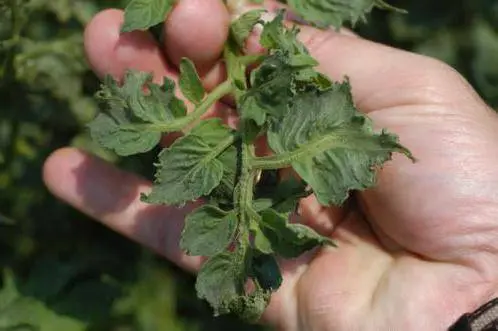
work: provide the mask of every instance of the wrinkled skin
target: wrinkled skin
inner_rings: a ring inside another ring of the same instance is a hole
[[[410,149],[419,161],[414,164],[402,156],[396,156],[379,174],[379,183],[376,189],[357,195],[343,210],[320,207],[312,196],[301,202],[300,210],[308,224],[335,239],[340,247],[309,254],[295,261],[282,262],[285,280],[282,287],[274,296],[262,320],[282,330],[444,330],[465,312],[473,310],[498,294],[498,197],[498,123],[497,116],[479,97],[457,72],[437,61],[363,40],[349,33],[324,32],[303,26],[301,37],[320,64],[320,71],[336,79],[350,77],[357,106],[371,116],[377,128],[386,128],[398,134],[402,143]],[[183,218],[194,206],[179,209],[163,206],[150,206],[139,202],[139,194],[150,189],[150,183],[129,173],[125,173],[81,151],[66,148],[55,152],[46,162],[44,176],[47,185],[56,196],[117,231],[158,252],[185,269],[195,272],[200,266],[202,259],[184,256],[177,246]],[[109,73],[119,78],[127,67],[154,72],[157,79],[164,75],[176,78],[175,64],[183,56],[191,57],[201,69],[206,88],[211,90],[223,77],[223,67],[218,61],[230,19],[229,14],[219,0],[181,0],[166,23],[165,45],[157,45],[145,31],[118,36],[123,12],[116,10],[107,10],[97,15],[88,26],[85,35],[88,60],[99,76]],[[211,114],[227,116],[234,113],[227,106],[217,105]]]

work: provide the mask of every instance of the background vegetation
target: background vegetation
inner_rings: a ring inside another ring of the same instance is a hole
[[[56,200],[47,192],[41,181],[41,168],[44,160],[55,148],[71,145],[89,150],[120,166],[151,177],[152,155],[122,160],[92,145],[83,127],[96,114],[97,106],[92,97],[99,83],[88,69],[82,51],[82,28],[100,8],[124,5],[118,1],[76,0],[0,0],[0,311],[0,330],[76,331],[81,330],[143,331],[226,330],[259,330],[259,327],[244,325],[229,317],[214,319],[210,309],[196,298],[193,286],[194,279],[158,257],[113,233]],[[376,11],[369,24],[359,26],[357,30],[369,38],[399,47],[437,57],[456,67],[494,108],[498,107],[498,0],[400,0],[391,2],[410,11],[409,16]]]

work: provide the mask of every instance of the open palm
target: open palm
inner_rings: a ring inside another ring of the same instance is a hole
[[[378,128],[387,128],[399,135],[402,143],[410,149],[418,160],[415,164],[398,156],[381,171],[377,188],[356,196],[342,210],[321,207],[312,196],[301,202],[301,213],[310,225],[338,241],[339,249],[314,252],[293,261],[282,261],[284,284],[274,296],[264,317],[265,321],[284,330],[444,330],[464,312],[473,310],[498,293],[498,223],[494,218],[498,205],[498,152],[492,147],[498,139],[498,119],[456,72],[437,61],[366,41],[354,36],[320,31],[303,26],[301,37],[320,64],[320,70],[335,79],[350,76],[357,107],[369,114]],[[140,193],[150,189],[150,183],[131,174],[123,172],[93,157],[73,149],[63,149],[53,154],[47,161],[44,172],[45,181],[54,194],[114,229],[157,251],[187,270],[195,271],[200,267],[201,259],[185,256],[179,249],[178,244],[183,218],[193,206],[182,209],[147,205],[139,201]],[[176,78],[174,66],[183,55],[195,60],[203,74],[206,88],[213,87],[223,75],[223,69],[217,60],[226,37],[230,18],[220,0],[182,0],[167,21],[165,47],[158,45],[145,31],[119,35],[123,12],[111,10],[100,13],[87,28],[85,39],[88,58],[98,75],[111,74],[119,78],[128,67],[153,72],[158,79],[165,75]],[[211,114],[232,114],[227,106],[218,105]]]

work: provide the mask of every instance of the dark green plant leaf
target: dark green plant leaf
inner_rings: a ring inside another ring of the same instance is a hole
[[[281,285],[283,280],[280,271],[277,261],[273,255],[265,254],[259,254],[253,257],[252,266],[252,272],[254,277],[262,288],[267,291],[274,291],[278,289]]]
[[[181,239],[180,247],[190,255],[199,256],[213,256],[227,249],[234,236],[237,224],[237,218],[234,212],[226,212],[218,208],[211,205],[207,205],[199,208],[193,212],[187,217]]]
[[[292,83],[301,68],[292,67],[288,62],[288,56],[281,53],[277,53],[265,59],[261,65],[251,73],[251,88],[244,94],[240,100],[239,111],[243,119],[250,119],[260,126],[264,124],[268,115],[276,117],[280,117],[287,112],[287,107],[290,100],[294,93],[292,89]]]
[[[297,36],[300,31],[296,26],[290,29],[286,28],[283,23],[284,17],[283,11],[280,11],[274,19],[266,23],[261,34],[260,41],[261,46],[262,46],[270,51],[277,51],[288,54],[308,54],[308,52],[304,45],[298,40]]]
[[[243,14],[233,22],[230,27],[230,35],[236,43],[240,48],[244,48],[246,40],[249,36],[254,28],[255,25],[261,22],[261,15],[266,11],[262,9],[256,9],[247,12]]]
[[[268,187],[260,186],[256,192],[256,198],[253,206],[255,210],[259,212],[271,208],[282,214],[290,213],[295,211],[300,200],[313,192],[306,190],[306,183],[293,177],[291,177],[275,185],[269,185]]]
[[[262,315],[267,307],[270,301],[271,297],[271,291],[266,291],[262,289],[258,289],[248,295],[240,296],[233,300],[229,305],[229,310],[244,321],[254,324],[260,320]]]
[[[311,186],[319,202],[324,205],[334,204],[339,205],[343,203],[351,190],[363,190],[371,187],[375,184],[376,172],[377,168],[390,159],[393,152],[400,152],[410,156],[409,152],[399,144],[397,136],[388,133],[383,131],[379,134],[373,132],[372,125],[365,115],[361,114],[354,106],[349,83],[336,84],[328,90],[306,92],[293,99],[293,103],[288,112],[282,119],[273,121],[268,134],[269,143],[274,152],[285,156],[299,175]]]
[[[189,100],[195,104],[199,104],[202,100],[205,94],[205,91],[201,81],[197,73],[195,66],[192,61],[186,58],[182,58],[180,65],[180,72],[179,85],[184,96]]]
[[[234,139],[234,132],[222,124],[218,118],[203,121],[184,137],[180,138],[170,147],[165,149],[160,153],[155,182],[152,192],[147,196],[143,198],[145,202],[156,204],[183,204],[209,194],[215,188],[219,185],[223,178],[225,165],[219,156],[232,146]]]
[[[287,2],[294,11],[303,17],[304,20],[319,26],[332,26],[339,28],[347,22],[351,23],[354,25],[359,21],[366,21],[366,15],[375,7],[403,12],[402,10],[392,7],[382,0],[287,0]]]
[[[176,2],[176,0],[130,0],[125,10],[125,14],[124,23],[121,29],[122,32],[130,32],[136,30],[145,30],[164,21]]]
[[[313,69],[319,63],[311,57],[303,44],[297,40],[298,29],[286,29],[283,24],[283,15],[281,11],[275,19],[265,24],[260,40],[261,45],[268,49],[270,54],[251,74],[250,79],[251,87],[240,99],[239,111],[243,119],[250,119],[260,126],[266,122],[267,116],[280,117],[287,112],[288,105],[295,93],[310,85],[315,85],[322,88],[328,80]]]
[[[262,232],[267,238],[271,244],[273,252],[285,258],[295,258],[316,247],[326,245],[334,245],[332,241],[329,239],[320,235],[306,225],[289,223],[286,218],[272,209],[269,209],[261,213],[262,218],[259,224]]]
[[[98,95],[99,99],[106,103],[107,109],[99,115],[88,125],[93,139],[103,146],[114,151],[119,155],[126,156],[149,151],[159,143],[162,133],[168,130],[163,127],[173,121],[176,117],[185,115],[186,111],[185,105],[174,94],[174,84],[170,79],[165,78],[162,86],[152,83],[152,75],[148,73],[141,73],[134,71],[128,71],[125,76],[123,85],[119,86],[113,78],[107,77]],[[144,87],[148,88],[148,92],[143,92]]]
[[[231,146],[224,151],[220,156],[219,154],[218,160],[224,165],[224,170],[220,185],[215,188],[211,193],[209,197],[211,204],[217,204],[228,207],[224,209],[232,209],[233,198],[234,192],[238,177],[237,170],[237,162],[238,164],[237,155],[237,149],[235,146]]]
[[[246,263],[245,259],[246,247],[237,247],[235,251],[231,252],[226,251],[210,258],[202,267],[197,277],[196,288],[199,298],[207,300],[214,310],[216,316],[229,312],[231,304],[244,294],[244,284],[246,280]]]

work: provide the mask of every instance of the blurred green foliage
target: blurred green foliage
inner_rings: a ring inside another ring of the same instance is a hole
[[[54,199],[42,185],[41,170],[43,162],[50,153],[59,147],[71,145],[83,148],[123,167],[150,177],[151,155],[123,160],[96,147],[87,136],[84,126],[95,114],[98,109],[93,97],[99,83],[87,67],[82,48],[82,29],[91,17],[102,8],[124,5],[118,1],[76,0],[0,0],[0,263],[1,273],[0,306],[0,330],[74,331],[79,330],[153,331],[208,330],[256,330],[261,328],[245,325],[229,317],[214,319],[207,305],[197,300],[193,286],[194,279],[158,257],[108,230]],[[408,16],[377,11],[369,19],[369,24],[356,27],[359,33],[369,38],[398,47],[436,57],[449,63],[463,74],[490,105],[498,107],[498,0],[397,0],[390,3],[409,10]]]

